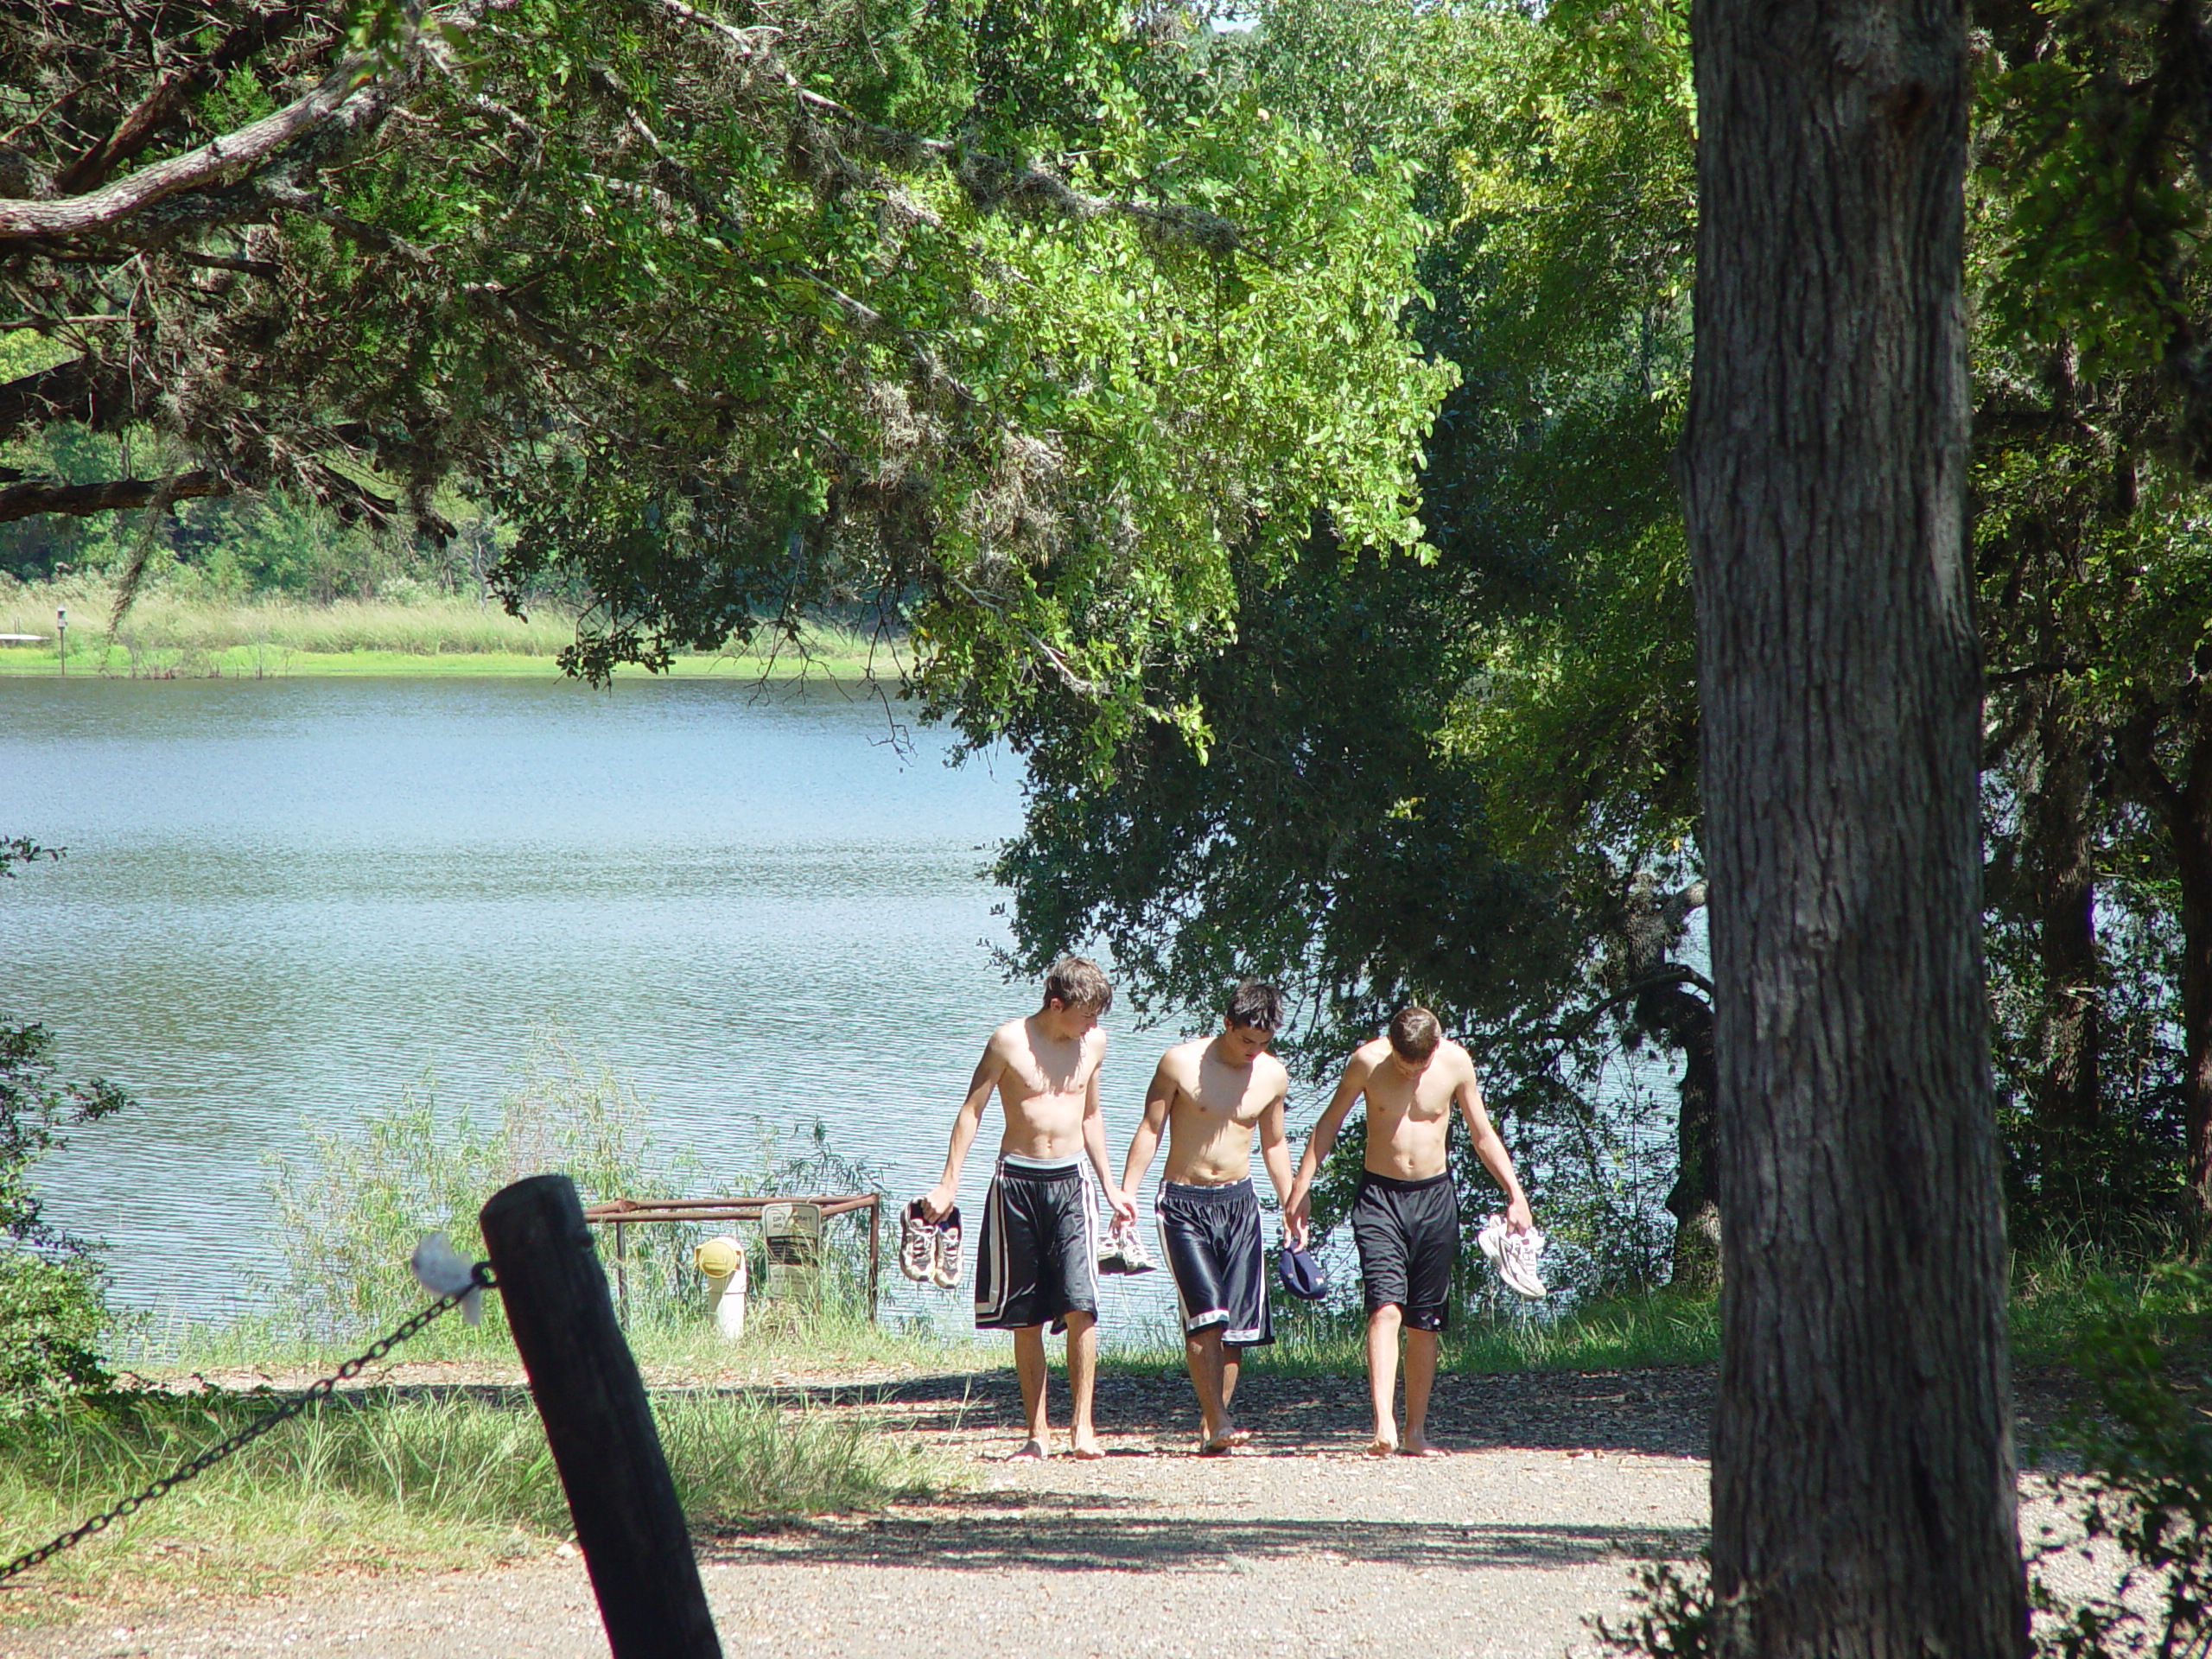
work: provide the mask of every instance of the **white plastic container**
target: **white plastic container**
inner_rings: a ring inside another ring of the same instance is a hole
[[[737,1240],[726,1235],[703,1241],[695,1250],[695,1264],[708,1281],[709,1310],[720,1334],[726,1339],[734,1341],[743,1337],[747,1317],[748,1267],[745,1251]]]

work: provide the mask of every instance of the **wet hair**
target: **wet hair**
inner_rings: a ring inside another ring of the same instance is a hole
[[[1388,1026],[1389,1040],[1396,1055],[1410,1062],[1424,1062],[1434,1053],[1442,1038],[1441,1027],[1434,1014],[1417,1006],[1400,1009]]]
[[[1071,955],[1059,958],[1048,969],[1044,985],[1044,999],[1046,1007],[1056,999],[1065,1008],[1103,1014],[1112,1007],[1112,987],[1096,963],[1084,957]]]
[[[1281,1025],[1283,999],[1279,989],[1270,983],[1246,978],[1231,990],[1225,1006],[1226,1020],[1230,1026],[1274,1032]]]

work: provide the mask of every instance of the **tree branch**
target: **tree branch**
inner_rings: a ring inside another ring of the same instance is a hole
[[[36,480],[0,486],[0,522],[9,522],[41,514],[56,513],[83,517],[104,512],[139,509],[159,499],[169,502],[185,499],[228,496],[232,492],[231,483],[204,468],[161,480],[126,480],[73,486]]]
[[[2157,732],[2164,711],[2155,705],[2139,711],[2119,728],[2114,750],[2121,779],[2130,793],[2158,816],[2177,840],[2185,830],[2189,807],[2183,789],[2168,775],[2156,755]]]
[[[138,412],[137,390],[119,367],[81,356],[0,385],[0,440],[8,439],[27,425],[51,420],[73,420],[97,430],[113,430]]]
[[[1593,1028],[1606,1013],[1625,1002],[1660,988],[1692,983],[1709,996],[1715,995],[1713,982],[1687,965],[1675,964],[1638,980],[1603,1000],[1573,1020],[1548,1033],[1559,1040],[1553,1057],[1554,1062],[1566,1047]]]
[[[99,191],[56,200],[0,199],[0,245],[73,236],[107,230],[172,194],[207,182],[232,168],[262,161],[300,135],[329,122],[375,82],[370,57],[350,57],[309,92],[269,116],[188,152],[148,166]]]
[[[110,137],[60,172],[53,181],[57,195],[76,195],[99,186],[115,168],[143,150],[185,107],[192,98],[211,86],[302,16],[305,9],[296,4],[255,15],[234,30],[209,55],[166,74],[123,119]]]
[[[2007,683],[2033,678],[2085,672],[2088,664],[2080,660],[2066,659],[2029,664],[2011,669],[1986,671],[1984,683],[1993,685]]]
[[[857,141],[880,156],[911,164],[931,160],[951,173],[980,207],[1002,205],[1052,211],[1077,220],[1113,215],[1136,219],[1155,232],[1223,255],[1243,248],[1243,231],[1232,221],[1202,209],[1091,195],[1076,189],[1044,168],[971,151],[960,144],[873,122],[840,102],[804,85],[772,48],[782,31],[772,28],[740,29],[680,0],[645,0],[645,3],[684,23],[717,35],[738,58],[763,73],[791,97],[808,122],[831,124],[848,139]],[[845,162],[834,143],[830,143],[829,157]]]

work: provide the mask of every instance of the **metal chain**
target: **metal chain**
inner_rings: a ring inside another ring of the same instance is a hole
[[[475,1293],[497,1287],[488,1262],[474,1266],[470,1287],[442,1297],[299,1395],[208,1447],[171,1472],[100,1514],[0,1567],[1,1584],[87,1539],[224,1461],[260,1437],[331,1396],[339,1382],[349,1381]]]

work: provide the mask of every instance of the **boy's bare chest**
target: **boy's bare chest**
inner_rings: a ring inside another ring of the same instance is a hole
[[[1421,1086],[1429,1081],[1424,1077],[1420,1084],[1371,1079],[1364,1093],[1370,1115],[1382,1120],[1393,1122],[1432,1123],[1449,1116],[1452,1094],[1447,1083],[1433,1087]]]
[[[1004,1069],[1017,1094],[1024,1097],[1072,1096],[1083,1092],[1096,1068],[1096,1061],[1079,1046],[1071,1046],[1065,1052],[1041,1046],[1012,1055]]]
[[[1179,1103],[1186,1113],[1200,1118],[1248,1126],[1255,1122],[1266,1108],[1269,1096],[1263,1081],[1248,1072],[1241,1074],[1203,1065],[1179,1080]]]

